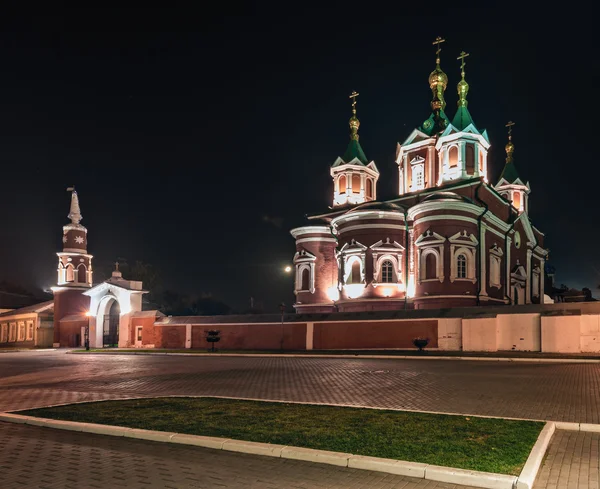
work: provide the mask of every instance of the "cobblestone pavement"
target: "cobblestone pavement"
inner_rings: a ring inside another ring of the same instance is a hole
[[[600,423],[600,364],[499,362],[395,359],[359,359],[156,356],[140,355],[82,355],[51,351],[0,354],[0,410],[8,411],[69,402],[168,395],[208,395],[339,404],[577,422]],[[0,469],[13,468],[9,471],[1,470],[0,487],[19,487],[17,478],[29,474],[42,485],[24,487],[70,487],[66,476],[90,477],[73,481],[73,487],[118,487],[118,481],[106,479],[120,473],[126,487],[146,487],[139,475],[152,474],[153,487],[168,487],[160,477],[175,473],[181,478],[175,487],[346,487],[377,488],[398,487],[453,487],[418,480],[314,464],[200,449],[159,445],[143,441],[59,432],[40,428],[10,425],[9,436],[0,436]],[[598,435],[557,431],[534,489],[598,489]],[[58,460],[68,466],[53,472],[62,482],[57,485],[44,485]],[[168,454],[162,473],[156,453]],[[185,481],[184,471],[195,480]]]
[[[499,362],[446,360],[293,358],[253,357],[212,357],[82,354],[67,354],[63,351],[7,353],[0,354],[0,410],[14,410],[51,404],[114,398],[172,395],[210,395],[366,406],[414,410],[577,422],[600,423],[600,364]]]
[[[162,443],[41,428],[0,422],[0,485],[2,489],[25,488],[59,488],[63,489],[110,488],[184,488],[286,489],[303,488],[376,489],[475,489],[459,486],[382,473],[298,461]]]
[[[534,489],[599,489],[599,459],[600,433],[591,433],[557,430],[554,435],[545,459],[534,485]]]

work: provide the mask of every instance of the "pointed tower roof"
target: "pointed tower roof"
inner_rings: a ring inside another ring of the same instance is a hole
[[[504,168],[500,176],[499,182],[503,180],[509,183],[513,183],[520,179],[514,163],[513,152],[514,154],[514,145],[512,142],[512,127],[515,123],[511,121],[506,125],[508,128],[508,142],[505,148],[507,154],[506,161]]]
[[[462,51],[460,55],[457,59],[461,60],[461,79],[457,86],[459,97],[457,104],[458,108],[452,123],[453,126],[460,131],[462,131],[470,125],[474,125],[473,120],[467,107],[468,103],[467,96],[469,90],[469,86],[465,79],[465,64],[466,66],[465,58],[470,55]]]
[[[78,196],[76,191],[74,187],[70,187],[66,190],[72,192],[71,197],[70,211],[67,217],[71,220],[72,224],[78,225],[82,219],[79,202]]]
[[[431,103],[432,113],[418,129],[429,136],[435,134],[442,132],[449,124],[449,120],[444,111],[446,104],[444,97],[444,93],[448,82],[448,78],[441,68],[440,63],[441,43],[446,41],[438,36],[432,45],[437,46],[436,53],[436,68],[430,73],[428,81],[432,92],[433,97]]]
[[[369,162],[359,142],[358,130],[360,126],[359,120],[356,116],[356,98],[359,94],[354,90],[350,96],[353,100],[352,105],[352,116],[349,121],[350,131],[350,141],[344,154],[342,157],[337,159],[333,166],[334,167],[349,163],[356,158],[363,165],[367,165]]]

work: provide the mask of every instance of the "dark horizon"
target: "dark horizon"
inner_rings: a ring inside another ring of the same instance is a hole
[[[209,293],[238,310],[248,305],[250,296],[274,313],[280,303],[293,304],[293,275],[282,271],[292,260],[295,249],[289,230],[304,223],[304,215],[327,211],[331,201],[330,164],[347,149],[351,91],[357,90],[360,142],[368,158],[379,167],[378,201],[394,198],[397,191],[396,146],[430,115],[431,92],[426,79],[435,66],[433,39],[443,36],[441,64],[449,79],[446,111],[451,119],[456,109],[460,51],[468,51],[466,78],[470,86],[469,109],[478,129],[487,129],[491,142],[489,180],[495,184],[504,164],[507,121],[514,120],[515,163],[523,180],[531,182],[530,213],[533,224],[544,233],[558,285],[596,290],[600,280],[600,262],[593,249],[599,233],[592,224],[600,170],[593,163],[594,84],[591,19],[569,19],[570,14],[546,13],[546,21],[505,8],[438,9],[435,14],[378,12],[372,21],[369,14],[324,10],[317,16],[286,16],[267,4],[243,4],[235,17],[215,10],[192,20],[191,12],[175,9],[72,10],[67,14],[16,20],[0,32],[0,56],[4,63],[0,91],[2,143],[0,153],[4,199],[0,237],[0,279],[46,290],[56,282],[56,252],[61,249],[62,226],[68,222],[69,185],[77,188],[94,268],[107,268],[119,258],[153,264],[160,272],[164,288],[189,293]]]

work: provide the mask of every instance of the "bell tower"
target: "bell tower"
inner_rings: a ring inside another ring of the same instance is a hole
[[[376,199],[376,186],[379,176],[379,172],[373,160],[369,162],[359,142],[358,130],[361,125],[356,115],[356,98],[359,94],[355,91],[349,96],[352,100],[352,116],[349,121],[350,131],[350,142],[343,156],[337,158],[330,170],[334,185],[333,206],[358,204],[371,201]]]
[[[513,155],[515,147],[512,141],[512,127],[515,123],[511,121],[506,124],[508,131],[508,142],[505,148],[507,154],[505,166],[495,187],[499,194],[511,202],[513,206],[520,214],[524,212],[528,214],[528,203],[531,190],[529,182],[523,182],[518,175],[514,161]]]
[[[80,222],[82,218],[79,202],[78,195],[74,187],[70,187],[66,190],[71,192],[71,196],[70,211],[67,217],[72,221],[63,227],[63,250],[58,253],[57,285],[61,287],[88,288],[92,286],[92,255],[87,253],[87,229]]]

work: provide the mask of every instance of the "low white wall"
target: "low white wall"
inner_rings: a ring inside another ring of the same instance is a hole
[[[446,318],[438,320],[438,349],[441,350],[453,350],[451,351],[461,350],[462,346],[462,318]]]
[[[533,351],[540,351],[541,347],[541,321],[539,312],[530,314],[505,314],[497,316],[497,338],[498,350]]]
[[[578,353],[581,351],[581,316],[577,315],[563,316],[541,316],[541,340],[543,352]]]
[[[596,314],[587,314],[580,317],[580,324],[581,328],[580,333],[580,347],[582,352],[600,352],[600,315]]]
[[[496,329],[497,317],[485,318],[471,318],[462,320],[462,349],[465,351],[498,351]]]

